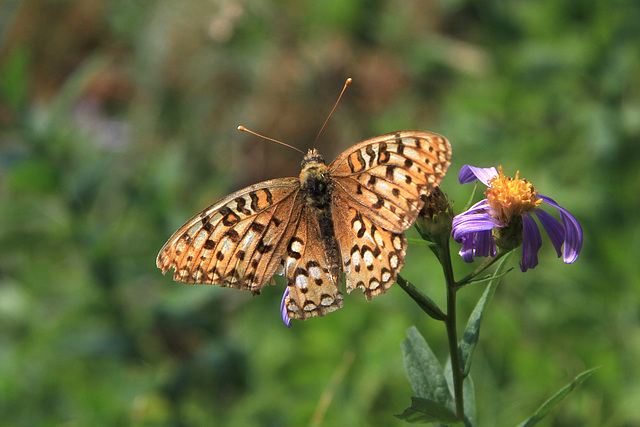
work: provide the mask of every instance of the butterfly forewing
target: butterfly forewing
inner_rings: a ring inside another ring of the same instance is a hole
[[[257,294],[274,273],[285,250],[289,236],[285,235],[291,218],[298,215],[302,205],[296,201],[300,186],[298,178],[282,178],[263,182],[234,193],[202,211],[176,231],[159,253],[156,262],[165,274],[172,266],[175,270],[174,280],[189,283],[215,284],[249,290]]]

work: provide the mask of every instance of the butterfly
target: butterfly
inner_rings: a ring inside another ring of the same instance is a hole
[[[282,274],[287,278],[288,294],[284,302],[289,319],[306,319],[327,314],[343,307],[343,297],[340,288],[344,272],[347,292],[360,287],[368,300],[387,291],[404,265],[407,243],[403,232],[412,225],[423,205],[422,196],[430,194],[443,178],[450,163],[451,150],[449,142],[441,135],[417,130],[405,130],[381,135],[361,142],[343,152],[328,166],[316,149],[310,149],[302,161],[300,176],[268,180],[237,191],[201,211],[176,231],[159,252],[156,263],[163,273],[174,267],[174,280],[187,283],[213,284],[250,291],[256,296],[266,284],[272,284],[274,274]]]

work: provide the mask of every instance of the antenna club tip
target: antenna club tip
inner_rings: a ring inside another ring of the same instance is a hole
[[[240,131],[246,131],[247,129],[243,126],[241,125],[236,128]]]
[[[353,79],[349,77],[349,79],[348,77],[345,83],[346,86],[347,84],[347,86],[351,84],[353,80],[351,80]]]

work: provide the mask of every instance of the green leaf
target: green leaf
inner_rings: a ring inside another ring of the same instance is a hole
[[[562,401],[566,398],[568,394],[592,375],[595,370],[600,369],[597,367],[586,371],[580,374],[569,384],[562,389],[549,399],[542,405],[538,409],[528,420],[519,425],[519,427],[528,427],[533,426],[543,419],[547,415]]]
[[[437,402],[428,399],[417,397],[411,397],[411,406],[405,409],[403,413],[395,416],[408,422],[413,423],[445,423],[449,425],[462,425],[462,422],[458,420],[453,412],[445,406]]]
[[[434,301],[420,291],[413,285],[404,279],[402,276],[398,275],[396,280],[398,284],[428,315],[436,320],[442,321],[446,320],[446,316],[440,309]]]
[[[474,384],[471,376],[469,375],[464,379],[463,388],[463,398],[465,410],[465,418],[468,422],[468,426],[477,426],[477,415],[476,408],[475,389]]]
[[[411,238],[407,238],[407,243],[410,244],[415,245],[426,246],[428,247],[432,245],[432,243],[427,241],[423,239]]]
[[[502,276],[502,272],[506,264],[508,258],[508,254],[500,262],[494,273],[493,277],[471,315],[465,329],[463,337],[459,345],[459,349],[462,360],[463,372],[464,377],[468,376],[471,368],[472,356],[479,338],[480,327],[484,311],[488,303],[491,299],[499,282],[499,278]]]
[[[467,281],[464,286],[466,286],[474,284],[478,284],[484,282],[489,282],[502,277],[506,275],[512,271],[513,267],[505,271],[500,274],[493,274],[477,279],[472,279]],[[508,256],[511,252],[507,254]]]
[[[410,383],[415,394],[419,397],[434,401],[449,408],[453,408],[453,399],[448,387],[442,367],[425,340],[414,326],[407,330],[408,339],[402,341],[402,348],[407,376]]]

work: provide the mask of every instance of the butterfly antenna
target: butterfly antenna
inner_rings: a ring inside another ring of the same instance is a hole
[[[299,149],[295,147],[285,143],[272,138],[267,137],[259,134],[246,128],[243,126],[238,126],[238,130],[250,133],[260,138],[280,144],[287,147],[299,152],[304,155],[305,155],[305,153]]]
[[[314,142],[313,146],[315,149],[315,146],[318,140],[329,120],[335,110],[343,95],[347,87],[351,84],[352,80],[352,78],[347,78],[347,79],[341,92],[333,108],[329,114],[323,125],[320,130]]]

